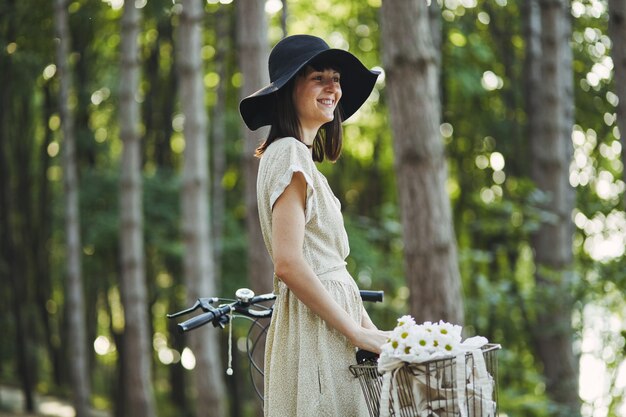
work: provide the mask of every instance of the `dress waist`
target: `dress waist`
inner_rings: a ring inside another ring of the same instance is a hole
[[[336,281],[341,282],[347,284],[351,286],[356,285],[353,278],[347,270],[345,264],[332,267],[326,270],[321,273],[317,274],[318,279],[323,282],[326,281]],[[287,285],[275,276],[275,293],[278,294],[283,291],[288,289]]]
[[[346,268],[346,263],[334,266],[323,271],[319,273],[317,273],[317,277],[322,281],[327,280],[344,280],[345,278],[340,277],[347,277],[350,281],[352,278],[348,272]]]

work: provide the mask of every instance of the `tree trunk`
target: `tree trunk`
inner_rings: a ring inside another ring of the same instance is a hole
[[[152,385],[152,374],[151,361],[152,355],[145,268],[142,201],[141,148],[139,104],[135,98],[139,88],[139,68],[140,58],[138,40],[140,20],[140,12],[135,6],[135,2],[127,2],[124,6],[121,24],[121,59],[119,96],[120,118],[120,134],[123,145],[121,169],[120,196],[121,239],[120,243],[121,273],[120,291],[124,310],[124,347],[122,352],[125,356],[123,374],[125,416],[151,417],[156,415]]]
[[[0,313],[9,313],[9,317],[3,320],[3,327],[14,331],[15,344],[10,347],[9,354],[15,354],[15,368],[19,375],[19,382],[24,398],[25,411],[30,412],[34,411],[35,406],[33,393],[35,385],[31,351],[33,346],[32,333],[29,329],[27,317],[27,307],[29,303],[27,292],[27,280],[24,269],[25,262],[20,261],[28,246],[27,242],[21,243],[19,228],[16,221],[20,216],[20,207],[15,189],[19,189],[19,172],[15,169],[21,165],[14,154],[16,146],[22,139],[20,134],[16,134],[15,128],[26,121],[18,119],[19,114],[14,108],[21,107],[23,100],[16,99],[20,86],[15,86],[11,83],[5,83],[0,93],[0,275],[2,286],[8,289],[2,293],[2,307]],[[18,69],[11,59],[0,59],[0,73],[3,79],[11,80]],[[16,39],[16,33],[14,20],[8,12],[0,23],[5,29],[6,39]],[[11,1],[8,5],[9,10],[15,10],[15,4]],[[20,194],[25,193],[22,188]]]
[[[90,382],[88,370],[88,359],[85,316],[84,293],[82,280],[80,223],[79,208],[79,188],[76,161],[74,123],[72,111],[70,107],[69,96],[71,88],[71,75],[68,64],[70,47],[67,0],[56,0],[54,17],[58,40],[57,53],[57,72],[60,84],[59,91],[59,109],[63,138],[63,153],[62,157],[65,200],[65,223],[67,267],[66,298],[68,341],[70,356],[70,372],[72,384],[73,401],[77,417],[84,417],[90,414],[89,404],[90,400]]]
[[[557,406],[553,416],[580,416],[580,401],[578,395],[578,379],[577,362],[573,352],[572,319],[573,299],[572,295],[573,257],[572,249],[573,229],[571,217],[574,206],[575,193],[569,182],[569,167],[573,154],[571,135],[574,120],[572,54],[569,44],[571,33],[569,2],[565,0],[539,0],[541,23],[541,59],[538,63],[541,74],[541,88],[537,90],[540,97],[537,110],[529,115],[538,129],[531,141],[531,176],[539,190],[545,194],[546,200],[542,208],[553,217],[544,221],[531,239],[534,252],[536,289],[535,293],[536,323],[531,327],[534,332],[533,337],[537,354],[543,364],[547,393]]]
[[[216,70],[221,81],[217,86],[216,97],[216,102],[213,110],[211,143],[212,167],[212,190],[211,194],[212,208],[212,221],[216,267],[216,275],[221,277],[221,259],[223,248],[223,229],[225,218],[226,201],[224,188],[222,183],[226,170],[226,153],[225,149],[226,135],[226,83],[228,51],[231,46],[229,36],[229,24],[231,20],[226,6],[221,6],[216,15],[216,37],[217,41],[215,58]]]
[[[146,90],[142,107],[145,132],[142,142],[144,161],[144,165],[153,164],[159,169],[173,169],[172,150],[170,144],[170,140],[172,132],[172,115],[175,103],[171,98],[176,96],[177,85],[176,80],[174,56],[169,57],[171,64],[162,69],[162,51],[164,46],[170,46],[174,43],[172,37],[172,17],[164,14],[159,16],[156,25],[157,37],[144,64],[144,77],[148,86]]]
[[[38,319],[43,325],[47,350],[52,369],[52,379],[55,385],[61,386],[63,382],[62,374],[60,342],[58,336],[58,329],[55,321],[51,319],[51,315],[47,304],[53,297],[53,285],[50,267],[50,256],[49,243],[52,238],[52,210],[48,202],[52,201],[51,192],[47,175],[51,160],[48,154],[48,145],[53,141],[53,131],[47,126],[45,132],[45,138],[39,149],[38,191],[37,214],[37,224],[36,231],[37,235],[34,239],[36,251],[36,267],[35,278],[38,282],[35,286],[36,300],[39,314]],[[43,115],[43,120],[49,120],[55,109],[55,105],[50,83],[46,83],[43,89],[44,96]]]
[[[447,167],[443,144],[439,134],[440,110],[438,54],[433,45],[426,2],[419,0],[404,1],[386,0],[382,4],[381,17],[384,62],[395,159],[395,169],[399,190],[400,208],[404,234],[404,255],[406,272],[410,290],[411,311],[417,321],[441,320],[462,324],[464,316],[455,236],[449,198],[446,191]]]
[[[542,96],[536,92],[542,91],[543,85],[540,61],[542,56],[541,37],[541,17],[538,0],[528,0],[522,3],[522,14],[525,45],[524,76],[524,94],[525,110],[528,116],[528,122],[526,128],[526,137],[531,148],[536,146],[541,147],[541,131],[540,120],[541,102]],[[531,159],[531,165],[536,161]]]
[[[287,25],[288,17],[288,1],[286,0],[281,0],[282,5],[281,14],[281,26],[283,37],[284,38],[288,36],[288,29]]]
[[[184,271],[190,302],[200,297],[214,296],[216,287],[211,241],[208,193],[209,189],[207,144],[208,134],[202,62],[201,58],[202,36],[203,3],[198,0],[182,0],[182,9],[179,26],[178,58],[180,82],[181,105],[185,119],[184,128],[185,143],[183,177],[182,203],[184,252]],[[196,360],[195,372],[198,391],[198,416],[224,416],[224,385],[220,372],[218,332],[209,325],[190,333],[191,344]]]
[[[268,132],[266,127],[252,133],[242,123],[243,137],[243,165],[245,188],[246,224],[248,236],[248,274],[253,290],[257,293],[272,292],[273,266],[263,240],[259,221],[256,194],[256,183],[258,167],[258,159],[254,157],[254,152],[261,140],[265,138]],[[269,83],[267,71],[268,54],[267,25],[263,2],[255,0],[238,0],[237,5],[237,21],[239,65],[244,81],[241,91],[241,99],[261,88]]]
[[[437,60],[437,67],[441,69],[442,47],[442,32],[441,11],[441,7],[436,0],[430,4],[428,8],[429,22],[430,31],[433,47],[434,54]],[[440,102],[441,104],[441,97]]]
[[[255,132],[250,131],[242,122],[243,140],[243,155],[242,159],[245,185],[246,227],[248,238],[248,276],[251,287],[258,294],[273,291],[273,264],[269,255],[262,236],[258,212],[258,207],[256,195],[256,187],[258,167],[258,159],[253,155],[258,144],[267,136],[268,130],[265,126]],[[269,55],[268,44],[267,23],[264,8],[264,3],[256,0],[239,0],[237,4],[237,46],[239,67],[244,79],[243,85],[240,91],[241,99],[258,90],[269,83],[269,78],[266,69]],[[264,361],[264,339],[255,352],[254,362],[262,365]],[[260,407],[256,411],[256,415],[263,415]],[[283,34],[286,34],[286,26],[283,26]],[[287,6],[285,1],[283,7]]]
[[[619,101],[616,111],[617,115],[617,126],[619,130],[621,139],[622,151],[621,155],[623,166],[623,180],[626,181],[626,2],[623,0],[609,0],[608,4],[609,10],[609,35],[612,41],[612,48],[611,53],[614,65],[614,79],[615,91],[618,97]],[[624,204],[626,207],[626,193],[624,196]]]

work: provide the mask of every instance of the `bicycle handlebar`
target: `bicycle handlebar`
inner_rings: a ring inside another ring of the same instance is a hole
[[[360,290],[360,294],[363,301],[372,302],[382,302],[384,298],[384,291],[376,291],[364,290]]]
[[[232,305],[226,305],[213,310],[199,315],[178,324],[178,327],[181,332],[186,332],[194,329],[214,320],[218,320],[224,315],[229,313],[232,309]]]
[[[272,307],[262,310],[251,309],[250,306],[261,302],[274,300],[277,296],[272,293],[254,296],[254,293],[246,289],[239,289],[236,295],[238,299],[230,303],[215,308],[211,304],[219,301],[219,299],[214,297],[210,298],[199,298],[192,307],[172,314],[167,314],[167,318],[173,318],[190,313],[199,308],[205,312],[176,325],[182,333],[192,330],[212,321],[215,327],[219,326],[224,327],[228,320],[228,314],[234,311],[254,319],[271,317],[273,311]],[[384,291],[375,291],[361,290],[360,294],[363,301],[372,302],[382,302],[384,297]]]

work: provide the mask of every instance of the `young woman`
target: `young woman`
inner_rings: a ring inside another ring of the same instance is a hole
[[[346,269],[345,259],[349,252],[348,240],[344,226],[339,202],[314,163],[327,158],[334,162],[340,155],[342,143],[341,123],[359,109],[373,89],[378,73],[369,70],[355,57],[346,51],[330,48],[321,38],[305,35],[296,35],[285,38],[274,47],[269,58],[270,85],[246,98],[240,103],[240,112],[248,127],[253,130],[265,125],[272,126],[268,138],[256,151],[260,159],[257,188],[260,221],[265,242],[275,267],[274,290],[277,294],[272,320],[267,336],[265,362],[265,417],[352,417],[368,415],[357,380],[350,375],[348,367],[355,362],[355,347],[379,353],[387,338],[386,333],[377,329],[363,307],[356,284]]]

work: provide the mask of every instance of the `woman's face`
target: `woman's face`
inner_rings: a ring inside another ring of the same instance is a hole
[[[340,83],[340,75],[338,71],[332,69],[316,70],[308,66],[303,75],[296,77],[293,92],[293,99],[297,116],[302,130],[312,130],[316,131],[324,124],[334,119],[334,111],[342,95]]]

